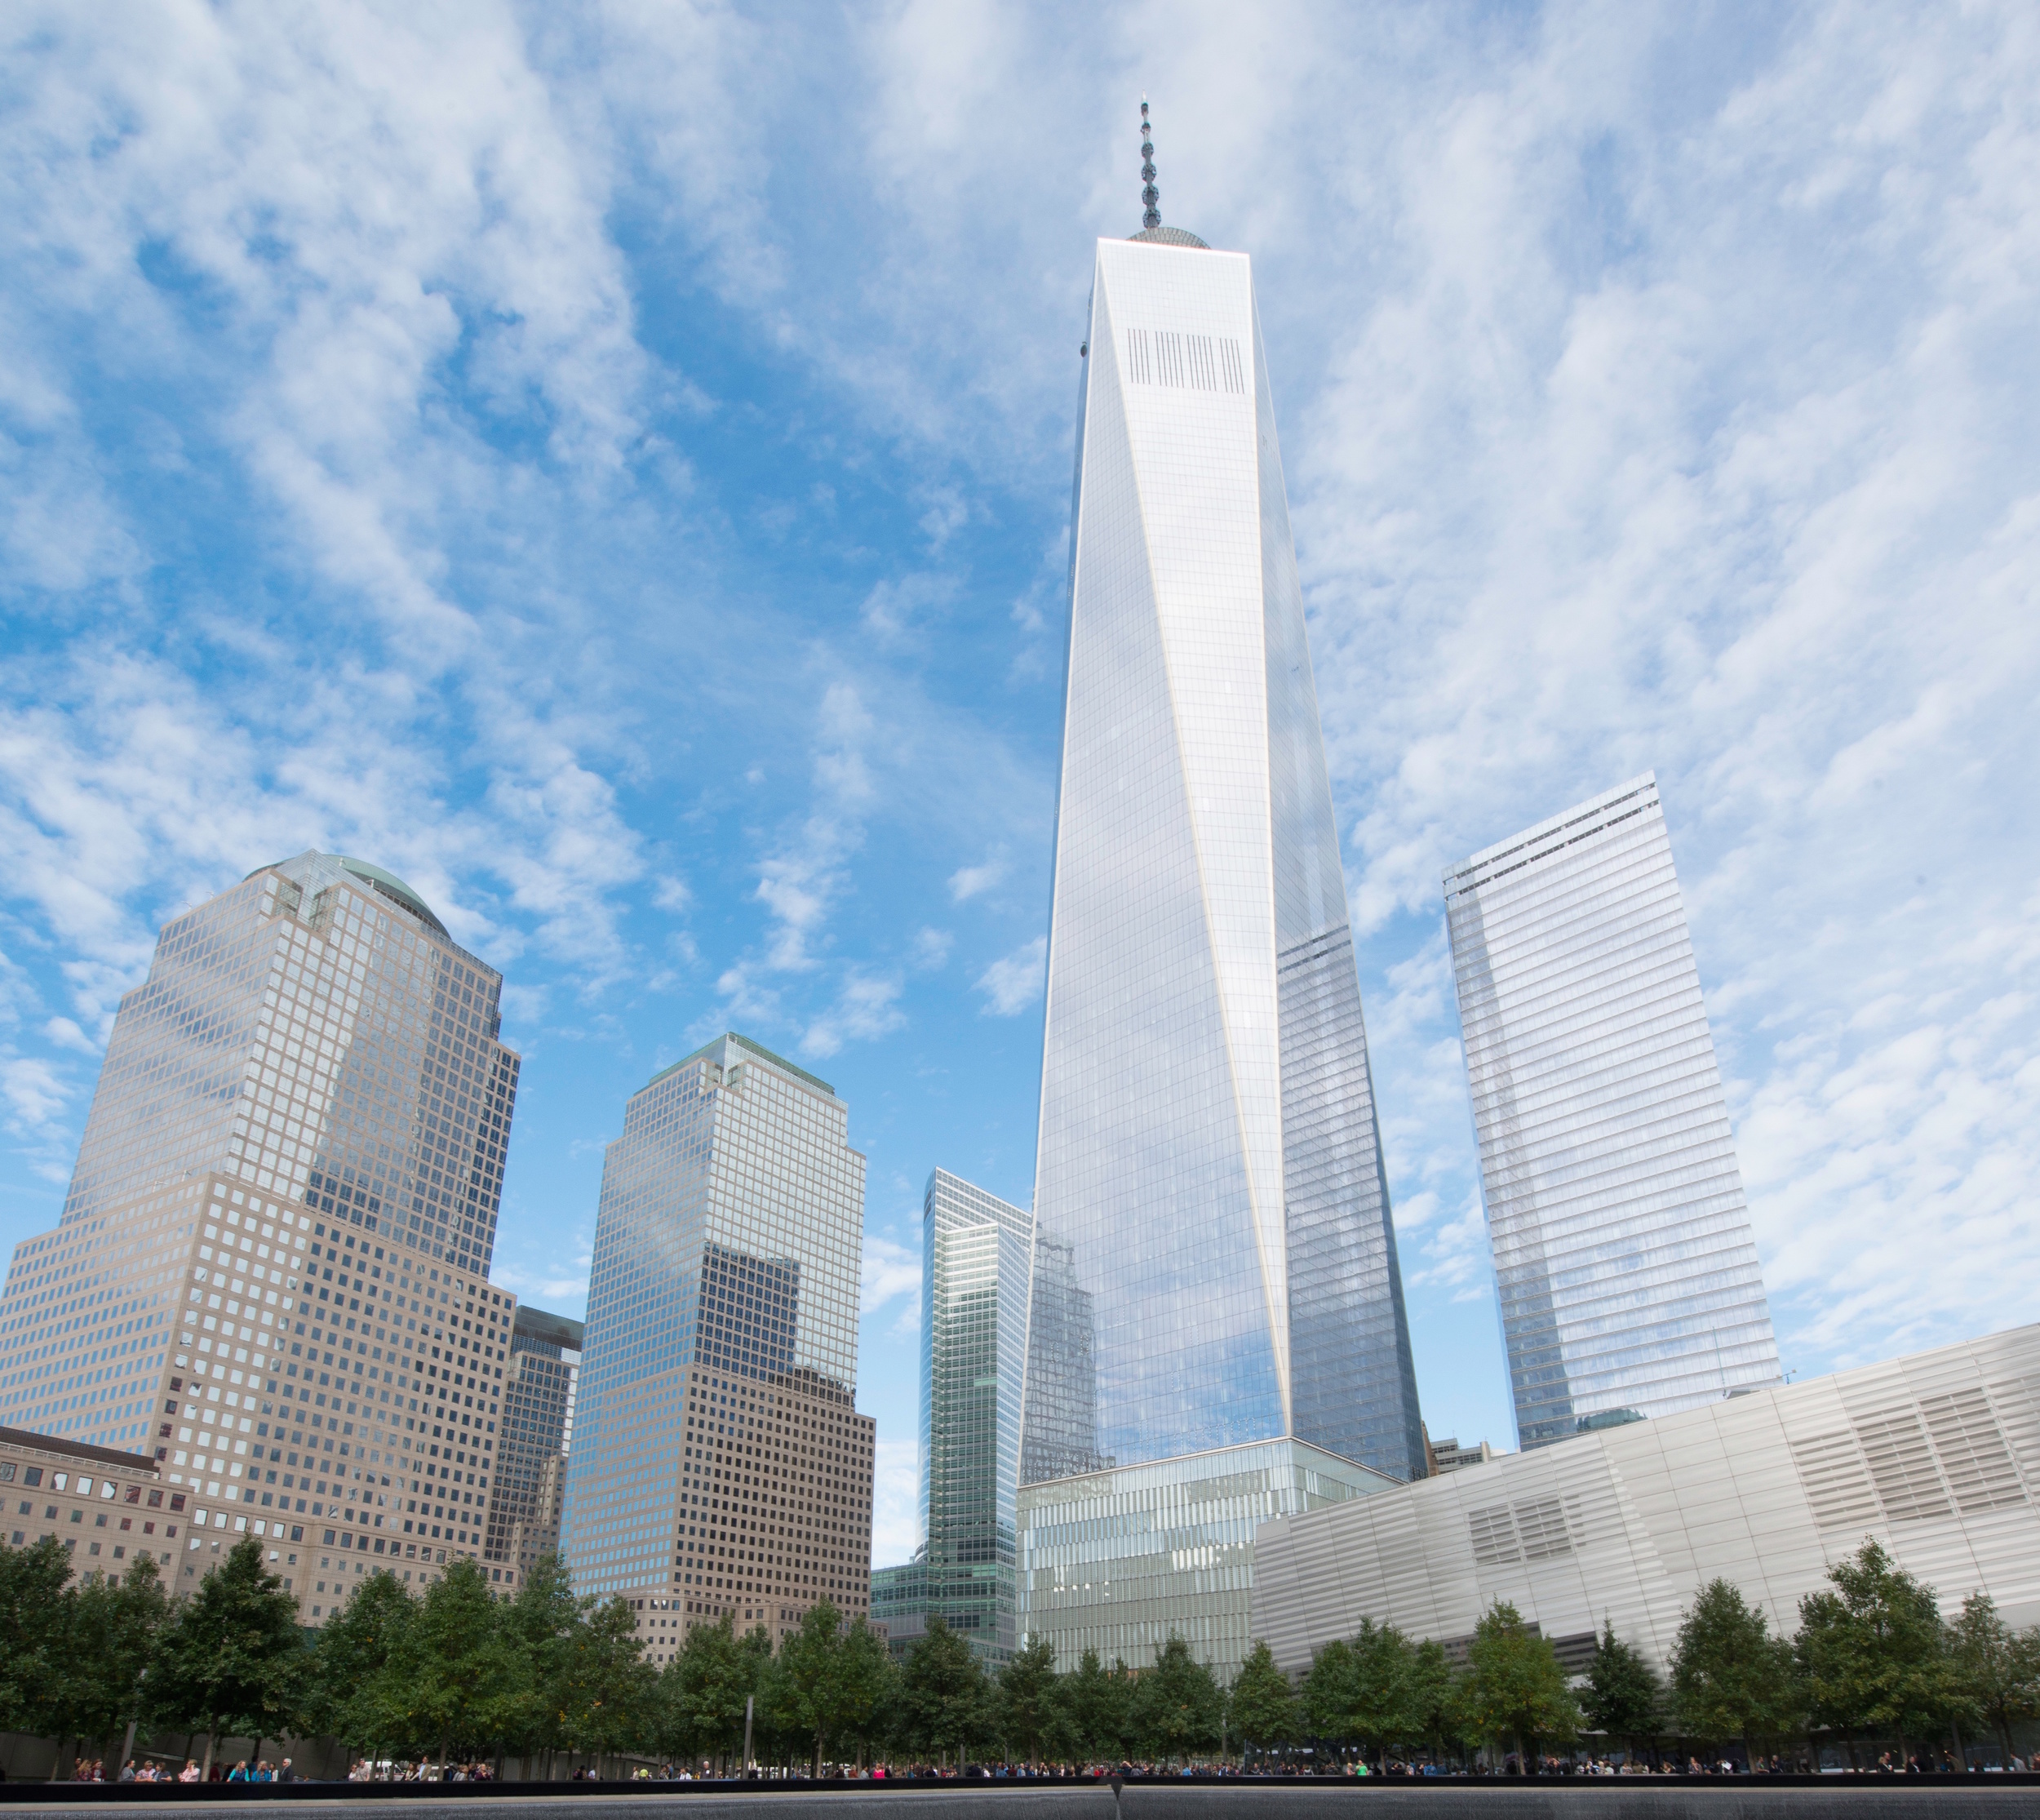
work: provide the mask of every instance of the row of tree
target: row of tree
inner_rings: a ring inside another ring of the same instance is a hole
[[[1056,1761],[1155,1760],[1310,1744],[1455,1756],[1490,1742],[1520,1750],[1570,1742],[1587,1729],[1615,1738],[1760,1742],[1824,1729],[1844,1737],[1916,1738],[1993,1730],[2010,1753],[2011,1725],[2040,1713],[2040,1635],[2011,1631],[1981,1595],[1945,1622],[1933,1596],[1870,1541],[1801,1605],[1798,1633],[1784,1639],[1725,1581],[1704,1587],[1684,1617],[1664,1683],[1638,1650],[1607,1629],[1583,1685],[1575,1688],[1549,1643],[1504,1603],[1485,1614],[1461,1658],[1373,1622],[1322,1649],[1295,1687],[1260,1643],[1226,1686],[1175,1636],[1138,1670],[1087,1654],[1067,1671],[1040,1639],[993,1674],[938,1619],[900,1662],[874,1632],[819,1604],[776,1651],[762,1628],[739,1636],[730,1622],[697,1626],[663,1671],[646,1660],[636,1614],[625,1600],[577,1598],[557,1560],[545,1561],[506,1600],[468,1562],[417,1592],[386,1573],[368,1578],[320,1631],[303,1631],[290,1591],[246,1539],[187,1598],[170,1600],[146,1556],[120,1582],[69,1577],[69,1559],[53,1541],[0,1554],[0,1727],[125,1753],[138,1729],[205,1733],[207,1768],[218,1737],[329,1736],[376,1757],[514,1757],[548,1766],[560,1756],[735,1761],[747,1733],[758,1760],[792,1765],[876,1757],[926,1761],[991,1755]]]

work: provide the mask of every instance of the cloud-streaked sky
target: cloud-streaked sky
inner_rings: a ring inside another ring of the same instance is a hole
[[[1164,218],[1254,255],[1337,797],[1426,1416],[1434,1432],[1506,1442],[1510,1428],[1439,903],[1442,866],[1640,770],[1660,774],[1787,1367],[1804,1374],[2024,1320],[2040,1272],[2040,814],[2035,808],[2040,532],[2040,16],[2028,6],[884,7],[765,11],[707,4],[22,4],[0,60],[0,1241],[55,1222],[112,1017],[165,919],[264,862],[316,845],[392,867],[509,979],[506,1034],[529,1058],[507,1185],[499,1273],[541,1304],[579,1310],[604,1144],[650,1072],[730,1023],[836,1081],[870,1165],[863,1402],[880,1421],[880,1560],[900,1558],[911,1527],[919,1192],[936,1162],[1022,1202],[1031,1192],[1076,364],[1094,237],[1138,227],[1138,100],[1155,103]]]

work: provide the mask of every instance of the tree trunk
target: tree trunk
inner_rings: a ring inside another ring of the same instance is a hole
[[[209,1781],[219,1734],[215,1729],[209,1730],[204,1760],[201,1768],[201,1782]]]
[[[126,1727],[119,1763],[117,1766],[117,1777],[118,1770],[124,1769],[131,1757],[138,1722],[135,1718],[131,1718]]]
[[[252,1779],[255,1769],[259,1765],[261,1738],[258,1736],[255,1740],[250,1759],[250,1773]]]

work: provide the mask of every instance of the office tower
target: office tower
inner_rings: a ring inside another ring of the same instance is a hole
[[[868,1611],[873,1423],[854,1410],[865,1160],[847,1143],[847,1107],[829,1085],[736,1033],[728,1033],[659,1073],[628,1103],[622,1134],[605,1152],[583,1353],[562,1520],[562,1552],[580,1592],[630,1599],[654,1660],[666,1661],[691,1626],[733,1614],[739,1631],[761,1626],[781,1636],[823,1596],[852,1617]]]
[[[1020,1401],[1027,1347],[1027,1310],[1034,1225],[1031,1214],[938,1168],[932,1173],[925,1193],[920,1443],[920,1515],[924,1546],[925,1613],[938,1616],[991,1667],[1009,1659],[1015,1648],[1016,1500],[1019,1461]]]
[[[149,1454],[214,1528],[271,1540],[311,1622],[330,1614],[334,1592],[372,1565],[426,1578],[451,1555],[481,1553],[496,1449],[499,1387],[515,1303],[486,1281],[519,1062],[497,1039],[500,975],[456,945],[425,902],[392,875],[358,860],[309,852],[265,868],[163,928],[147,981],[122,998],[59,1227],[17,1247],[0,1306],[0,1423]]]
[[[1028,1392],[1026,1426],[1053,1419],[1070,1445],[1071,1387],[1093,1378],[1087,1445],[1124,1482],[1112,1594],[1087,1543],[1057,1543],[1023,1567],[1029,1623],[1068,1654],[1087,1642],[1138,1662],[1174,1627],[1223,1666],[1246,1649],[1253,1511],[1293,1508],[1318,1480],[1355,1492],[1424,1472],[1418,1411],[1334,818],[1249,260],[1159,224],[1098,247],[1079,433],[1065,726],[1047,989],[1035,1212],[1088,1321],[1089,1361],[1055,1374],[1058,1409]],[[1072,1495],[1022,1494],[1023,1525],[1036,1535],[1092,1533],[1082,1480],[1057,1479]]]
[[[1779,1381],[1779,1362],[1706,1014],[1654,773],[1568,810],[1447,870],[1444,887],[1461,1028],[1519,1446],[1532,1449],[1585,1430],[1677,1410]]]
[[[889,1653],[895,1659],[904,1660],[925,1634],[927,1577],[925,1545],[916,1548],[914,1559],[907,1563],[872,1569],[869,1620],[872,1629],[884,1636]]]
[[[541,1556],[558,1553],[564,1461],[570,1451],[577,1377],[584,1337],[583,1323],[526,1306],[517,1308],[511,1334],[508,1369],[502,1391],[502,1424],[486,1547],[489,1559],[514,1563],[521,1579]]]

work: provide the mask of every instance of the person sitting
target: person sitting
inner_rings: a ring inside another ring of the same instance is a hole
[[[196,1760],[188,1759],[186,1765],[177,1778],[180,1782],[194,1783],[202,1780],[202,1773]]]

